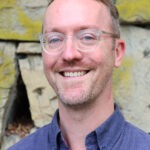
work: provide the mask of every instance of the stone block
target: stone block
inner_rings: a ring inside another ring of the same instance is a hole
[[[125,0],[116,0],[116,4],[120,14],[120,21],[123,23],[138,24],[136,23],[141,24],[146,24],[150,23],[150,11],[149,7],[150,5],[150,0],[129,0],[131,1]]]
[[[114,71],[114,81],[113,79],[114,91],[115,99],[122,109],[122,111],[127,119],[128,120],[134,124],[141,128],[147,132],[150,133],[150,116],[149,118],[150,110],[150,92],[149,94],[150,88],[150,40],[149,36],[150,34],[150,30],[147,30],[142,28],[130,26],[125,26],[127,27],[122,27],[122,37],[126,42],[126,53],[122,66]]]
[[[47,0],[41,0],[43,1],[37,0],[1,0],[0,7],[0,39],[9,39],[33,41],[37,41],[38,39],[38,35],[41,31],[43,14],[44,14],[45,8],[47,6],[48,2]]]
[[[21,43],[17,51],[20,55],[23,54],[24,50],[28,50],[26,51],[26,55],[28,55],[23,59],[19,59],[19,63],[22,77],[24,82],[26,86],[27,91],[30,105],[30,109],[33,121],[34,121],[36,127],[40,127],[50,122],[53,114],[57,107],[57,104],[56,95],[53,90],[48,83],[43,72],[43,66],[41,54],[39,53],[33,56],[31,52],[34,54],[40,49],[40,44],[36,43]],[[34,46],[32,45],[36,45],[37,51],[36,51]],[[27,54],[27,51],[28,52],[30,53]]]
[[[42,51],[40,46],[39,43],[37,43],[33,42],[35,43],[25,42],[23,44],[19,44],[19,46],[17,50],[17,53],[20,54],[32,54],[30,55],[37,54],[41,54],[41,50]]]
[[[5,136],[3,140],[3,143],[1,147],[1,150],[6,150],[11,146],[16,143],[20,140],[20,137],[17,135],[12,135],[8,136]]]
[[[6,113],[8,110],[8,103],[11,103],[10,95],[12,87],[13,87],[16,81],[16,77],[17,71],[15,67],[16,63],[15,58],[15,50],[16,52],[15,44],[8,42],[0,42],[0,141],[1,139],[4,131],[5,125],[6,127],[6,122],[7,118]]]

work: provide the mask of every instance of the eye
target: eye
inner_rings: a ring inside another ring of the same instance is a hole
[[[97,39],[96,35],[89,33],[84,33],[86,34],[82,34],[80,37],[80,41],[84,44],[88,44],[91,45],[89,44],[94,44]]]
[[[49,48],[55,48],[59,46],[63,43],[64,39],[61,35],[49,35],[46,39],[46,43]]]
[[[91,35],[84,35],[82,38],[85,40],[92,40],[96,38]]]
[[[51,36],[47,38],[47,42],[50,44],[54,44],[62,41],[63,39],[61,37],[57,36]]]

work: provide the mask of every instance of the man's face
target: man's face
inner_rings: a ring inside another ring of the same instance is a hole
[[[117,57],[114,48],[113,50],[114,45],[116,48],[116,43],[113,42],[112,38],[108,37],[98,42],[97,48],[90,51],[84,52],[79,51],[74,47],[74,43],[72,39],[67,39],[65,44],[65,48],[61,53],[53,54],[48,54],[43,51],[44,70],[47,78],[49,82],[54,89],[57,94],[60,101],[61,102],[67,105],[75,106],[84,104],[100,98],[104,94],[110,94],[111,84],[112,71],[114,66],[117,66]],[[54,31],[62,33],[66,35],[74,35],[78,31],[82,29],[95,28],[111,32],[111,18],[106,6],[99,2],[92,0],[55,0],[48,8],[45,15],[44,26],[43,32],[46,33]]]

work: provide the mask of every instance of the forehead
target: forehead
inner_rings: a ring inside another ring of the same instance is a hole
[[[44,32],[47,32],[47,30],[59,29],[62,30],[68,30],[80,28],[87,28],[89,27],[102,28],[107,30],[109,27],[111,19],[110,14],[106,6],[102,3],[95,0],[55,0],[47,9],[45,14],[44,21]]]

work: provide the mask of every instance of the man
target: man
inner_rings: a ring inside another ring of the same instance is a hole
[[[40,129],[8,150],[80,150],[150,150],[150,136],[139,129],[133,126],[129,123],[125,121],[118,108],[114,103],[112,93],[112,78],[113,68],[120,66],[124,55],[125,49],[124,41],[120,39],[118,13],[115,7],[110,0],[54,0],[49,5],[45,14],[43,26],[43,33],[40,39],[42,44],[43,52],[44,71],[48,81],[58,95],[58,103],[59,109],[55,114],[52,123]]]

